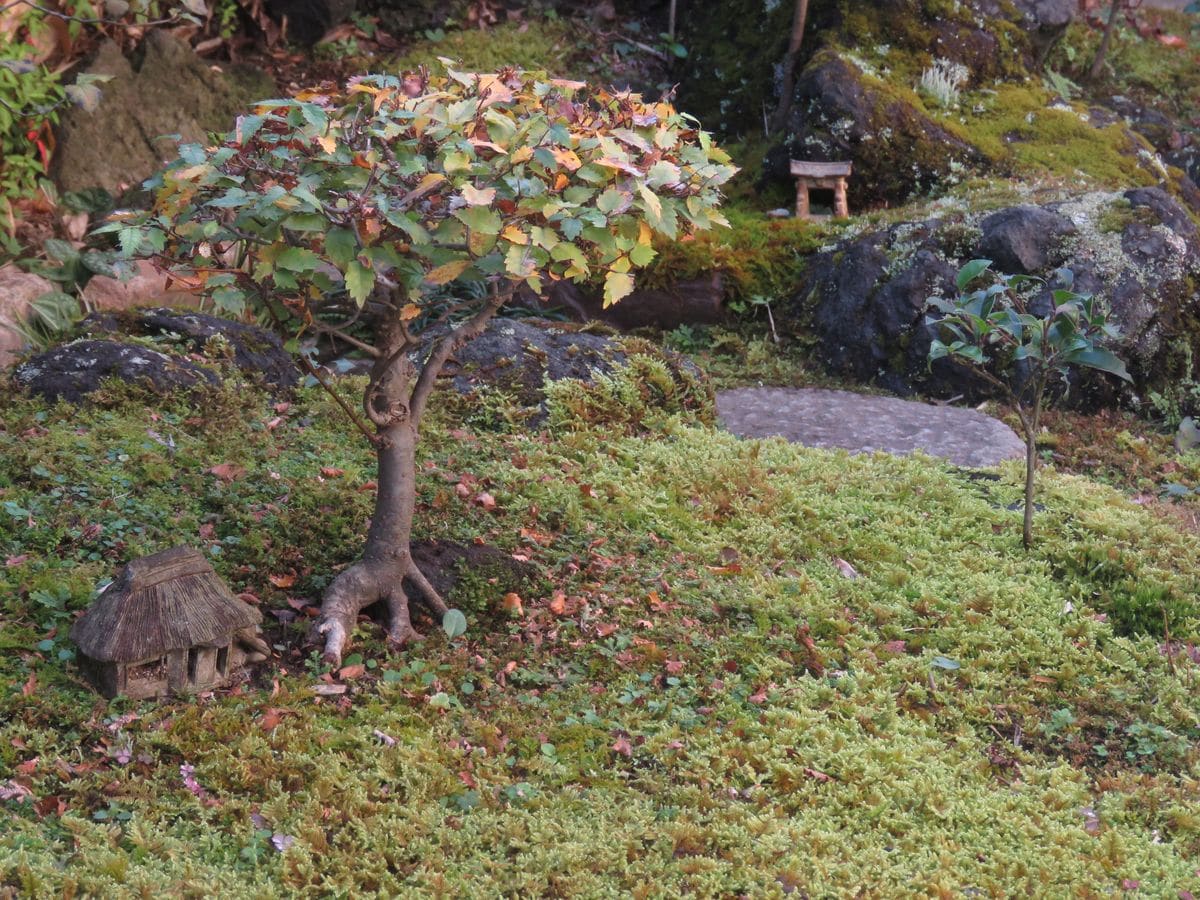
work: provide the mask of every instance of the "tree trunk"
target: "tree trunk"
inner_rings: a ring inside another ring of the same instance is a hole
[[[337,666],[361,610],[379,601],[386,603],[389,640],[398,645],[423,637],[411,626],[410,599],[402,586],[406,577],[419,586],[432,612],[440,618],[447,608],[412,560],[410,545],[416,493],[416,448],[419,434],[418,424],[410,413],[408,393],[411,382],[411,363],[401,358],[367,387],[364,407],[377,413],[386,411],[387,419],[380,423],[377,417],[377,485],[375,506],[362,558],[336,577],[326,591],[314,632],[325,640],[324,659]]]
[[[783,59],[781,76],[780,99],[771,123],[771,131],[779,131],[784,127],[792,105],[795,82],[795,69],[807,18],[808,0],[795,0],[793,20],[787,51]]]
[[[1095,81],[1099,78],[1113,35],[1119,14],[1124,4],[1123,0],[1113,0],[1108,20],[1099,46],[1089,71],[1089,80]]]
[[[380,601],[386,604],[389,640],[398,645],[423,638],[411,625],[410,598],[402,587],[406,578],[415,586],[429,609],[440,620],[449,609],[412,558],[411,542],[416,492],[416,455],[420,422],[440,372],[453,352],[485,330],[489,321],[514,292],[511,287],[506,291],[495,290],[486,305],[468,322],[452,330],[436,344],[418,374],[407,353],[416,345],[402,324],[383,326],[375,352],[377,361],[364,395],[363,410],[375,425],[378,471],[375,507],[361,559],[339,574],[327,589],[311,635],[324,643],[323,657],[330,665],[339,665],[360,611]]]

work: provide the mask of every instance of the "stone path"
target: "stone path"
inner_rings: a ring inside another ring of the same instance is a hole
[[[720,423],[732,433],[749,438],[777,436],[814,448],[841,448],[857,452],[883,451],[903,456],[917,450],[968,467],[993,466],[1006,459],[1024,457],[1024,443],[1009,426],[974,409],[933,405],[890,397],[871,396],[836,390],[763,387],[734,389],[717,393],[717,406]]]

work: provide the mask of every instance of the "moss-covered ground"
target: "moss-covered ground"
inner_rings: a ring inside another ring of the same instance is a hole
[[[374,628],[364,624],[346,671],[325,674],[300,643],[306,619],[331,573],[354,558],[370,508],[371,458],[326,397],[304,391],[285,408],[245,391],[164,409],[128,398],[85,410],[49,408],[6,394],[0,409],[0,885],[22,896],[231,896],[404,894],[570,896],[1011,894],[1099,896],[1125,890],[1169,898],[1200,889],[1200,707],[1196,687],[1200,542],[1103,484],[1046,470],[1035,550],[1020,550],[1018,470],[972,473],[931,461],[803,450],[777,441],[745,442],[656,410],[662,403],[619,377],[597,393],[557,388],[547,429],[503,428],[495,404],[443,403],[421,451],[419,531],[425,536],[490,543],[532,561],[547,587],[506,605],[486,578],[466,579],[452,599],[469,614],[468,634],[450,643],[432,623],[425,644],[390,656]],[[185,540],[202,548],[238,593],[263,609],[278,656],[235,690],[160,705],[101,700],[80,682],[64,632],[122,559]],[[588,411],[611,408],[614,397],[645,410],[615,425]]]

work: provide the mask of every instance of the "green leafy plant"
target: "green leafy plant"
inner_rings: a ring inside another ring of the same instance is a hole
[[[978,258],[967,263],[957,274],[957,299],[930,298],[927,305],[942,315],[928,318],[927,325],[942,337],[932,340],[928,361],[947,358],[966,366],[1010,401],[1018,414],[1026,445],[1026,473],[1024,507],[1023,541],[1025,548],[1031,547],[1034,486],[1037,459],[1036,442],[1048,386],[1057,379],[1069,387],[1068,376],[1074,367],[1092,368],[1131,381],[1123,361],[1101,344],[1118,336],[1117,327],[1108,321],[1106,310],[1094,296],[1072,292],[1073,273],[1065,269],[1058,272],[1060,287],[1051,290],[1045,312],[1033,309],[1029,288],[1045,283],[1034,276],[994,274],[992,283],[974,290],[967,289],[987,274],[992,261]]]
[[[489,321],[522,286],[538,291],[549,281],[599,278],[607,306],[633,291],[633,271],[654,259],[653,234],[671,237],[727,223],[717,211],[721,187],[737,170],[703,131],[665,102],[645,103],[637,94],[589,90],[585,84],[507,68],[489,75],[448,70],[445,75],[368,76],[352,79],[343,95],[311,92],[261,104],[215,147],[183,146],[178,160],[148,184],[157,197],[153,211],[116,220],[101,230],[115,233],[125,254],[155,256],[230,311],[253,307],[294,337],[307,332],[337,336],[375,360],[358,414],[342,401],[343,410],[376,449],[379,467],[377,499],[363,558],[331,581],[314,627],[329,662],[338,663],[362,608],[383,600],[389,616],[389,637],[398,644],[416,637],[401,582],[408,577],[452,638],[463,626],[411,558],[410,541],[415,500],[415,454],[420,423],[442,367],[458,348],[484,331]],[[346,329],[365,315],[376,323],[367,341]]]

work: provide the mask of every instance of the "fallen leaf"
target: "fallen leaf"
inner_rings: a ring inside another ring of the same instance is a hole
[[[21,555],[12,556],[7,558],[5,563],[6,567],[10,568],[22,565],[25,562],[30,558],[30,554],[19,554]]]
[[[273,574],[269,576],[270,583],[277,588],[282,589],[290,589],[296,582],[297,578],[294,572],[286,574]]]
[[[803,770],[804,774],[820,782],[828,782],[834,779],[833,777],[821,771],[806,766]]]
[[[522,600],[519,595],[513,592],[509,592],[504,595],[502,602],[502,608],[512,615],[519,616],[523,616],[523,605]]]
[[[561,616],[564,614],[566,605],[566,597],[564,592],[560,591],[556,591],[553,595],[549,604],[549,608],[552,613],[557,616]]]
[[[36,672],[31,672],[28,678],[22,688],[22,695],[26,697],[30,696],[35,692],[37,685]]]
[[[677,674],[683,670],[685,666],[685,662],[681,660],[666,660],[664,665],[668,674]]]
[[[344,680],[352,680],[360,677],[366,673],[365,665],[361,664],[355,664],[342,667],[338,672],[339,679]]]
[[[34,757],[17,765],[16,770],[18,774],[27,775],[33,774],[36,770],[40,760],[40,757]]]
[[[599,637],[606,638],[616,632],[618,628],[618,625],[614,623],[598,624],[596,629]]]
[[[239,600],[252,605],[256,605],[260,603],[260,598],[252,592],[245,591],[236,595]]]
[[[375,737],[387,746],[395,746],[397,742],[395,738],[376,728],[373,732],[374,737]]]
[[[322,476],[329,478],[338,478],[345,474],[345,470],[340,468],[330,467],[322,467],[320,470]]]
[[[313,691],[319,696],[336,696],[344,694],[347,690],[347,686],[343,684],[322,684],[314,685]]]
[[[287,851],[295,842],[295,837],[287,834],[275,833],[271,839],[271,843],[278,852],[282,853]]]
[[[215,536],[215,525],[212,523],[203,523],[198,530],[198,536],[203,540],[212,540]]]
[[[487,510],[493,510],[496,506],[496,500],[489,492],[481,492],[475,496],[473,503]]]
[[[623,755],[629,759],[632,755],[632,747],[627,737],[623,735],[618,737],[612,746],[612,750]]]
[[[279,708],[267,708],[260,720],[260,727],[267,732],[271,732],[281,723],[283,718],[290,711]]]
[[[246,470],[244,467],[230,463],[224,463],[212,467],[207,471],[220,479],[228,483],[233,481],[245,474]]]

